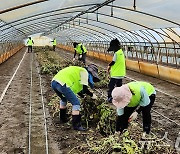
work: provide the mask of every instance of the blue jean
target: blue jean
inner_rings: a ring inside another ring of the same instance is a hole
[[[80,102],[76,95],[73,92],[70,88],[65,85],[67,84],[62,85],[56,81],[54,79],[51,83],[51,86],[56,93],[61,99],[60,103],[62,106],[66,106],[67,105],[67,101],[69,101],[72,105],[72,110],[80,110]]]

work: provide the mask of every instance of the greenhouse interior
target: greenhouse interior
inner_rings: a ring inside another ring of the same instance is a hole
[[[180,0],[153,0],[149,1],[139,0],[41,0],[1,0],[0,11],[0,134],[0,154],[7,154],[158,154],[180,154],[180,16]]]

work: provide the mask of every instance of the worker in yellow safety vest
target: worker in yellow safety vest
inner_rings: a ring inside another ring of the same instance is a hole
[[[76,95],[77,94],[82,97],[84,97],[84,93],[92,97],[92,99],[97,99],[97,96],[88,90],[89,85],[92,89],[94,85],[94,82],[99,82],[100,80],[98,76],[98,69],[96,65],[92,64],[91,64],[86,68],[85,68],[77,66],[70,66],[63,69],[58,72],[53,78],[51,84],[52,88],[61,99],[60,102],[60,123],[64,123],[68,121],[67,119],[66,110],[67,101],[71,103],[72,105],[72,121],[73,129],[76,130],[82,131],[86,130],[81,126],[80,103],[80,102]]]
[[[151,113],[150,113],[152,106],[154,103],[156,95],[156,93],[155,89],[150,83],[141,81],[135,81],[137,82],[132,82],[125,84],[120,87],[117,87],[113,89],[112,94],[112,103],[116,106],[117,110],[117,111],[116,130],[117,132],[121,132],[128,127],[128,122],[129,122],[136,119],[138,114],[142,112],[143,120],[143,132],[144,130],[143,137],[147,137],[150,132],[151,122]]]
[[[29,37],[27,42],[28,48],[28,53],[31,52],[32,52],[32,46],[34,43],[34,41],[30,38],[32,37]]]
[[[125,77],[126,73],[125,57],[122,48],[121,50],[120,41],[119,43],[118,39],[113,39],[110,43],[110,48],[109,46],[108,51],[114,51],[114,55],[112,61],[108,66],[107,71],[110,75],[110,81],[108,85],[108,89],[107,94],[108,92],[108,97],[107,99],[109,103],[112,103],[112,95],[111,97],[112,90],[116,87],[114,86],[118,87],[122,86],[122,79]]]
[[[56,47],[57,42],[55,38],[54,37],[53,41],[50,42],[52,42],[53,50],[54,52]]]
[[[86,55],[87,51],[85,47],[85,46],[80,43],[74,42],[73,44],[75,52],[74,54],[73,61],[75,60],[76,54],[78,54],[79,58],[78,56],[78,60],[83,62],[85,65],[86,61]]]

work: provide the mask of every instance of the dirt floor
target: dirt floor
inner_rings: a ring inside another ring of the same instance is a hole
[[[0,154],[7,154],[5,153],[11,154],[28,153],[29,149],[28,150],[29,128],[29,102],[32,101],[32,115],[31,120],[32,118],[31,127],[31,153],[38,154],[45,153],[45,140],[44,133],[42,128],[44,124],[41,107],[42,108],[40,97],[39,80],[37,71],[34,69],[32,69],[32,91],[30,94],[31,88],[31,71],[32,53],[26,53],[22,62],[8,89],[0,105],[0,133],[1,131],[0,140]],[[13,56],[7,61],[0,65],[0,93],[2,94],[6,86],[13,75],[16,69],[26,50],[25,48]],[[58,154],[60,153],[57,147],[57,143],[53,141],[51,144],[51,135],[49,135],[49,141],[50,147],[49,149],[50,153]],[[49,126],[53,126],[52,125],[50,116],[47,109],[47,117],[46,117]],[[33,62],[33,68],[36,68]]]
[[[150,83],[155,87],[157,91],[156,100],[153,106],[154,112],[152,110],[152,119],[153,119],[152,123],[152,127],[156,133],[160,138],[164,136],[165,133],[168,133],[168,138],[172,140],[171,144],[173,145],[176,141],[179,131],[180,133],[180,85],[176,85],[172,83],[152,77],[129,70],[127,70],[127,74],[125,80],[124,78],[123,83],[127,83],[131,81],[137,80],[138,81],[146,81]],[[92,62],[96,64],[104,69],[106,69],[108,65],[106,62],[104,62],[94,59],[87,57],[87,63],[92,63]],[[57,50],[57,53],[62,57],[72,59],[73,55],[71,52],[69,52],[61,50]],[[172,120],[179,124],[179,126],[160,115],[157,112],[166,116]],[[106,90],[104,90],[104,93],[106,93]]]
[[[32,53],[25,53],[26,49],[24,48],[13,56],[7,61],[0,65],[0,93],[2,94],[15,71],[19,63],[24,55],[24,58],[5,95],[0,105],[0,154],[19,154],[28,153],[29,149],[28,147],[29,139],[29,102],[32,102],[32,118],[31,126],[32,124],[31,153],[36,154],[45,154],[45,137],[42,129],[44,125],[41,100],[41,91],[39,88],[39,74],[37,71],[37,66],[35,58]],[[87,136],[95,136],[98,138],[99,134],[97,131],[93,132],[91,129],[83,133],[72,130],[70,123],[64,124],[59,124],[58,114],[52,119],[52,112],[48,105],[51,96],[54,94],[50,86],[51,77],[43,76],[42,75],[43,94],[46,110],[46,117],[48,130],[49,150],[49,154],[65,154],[69,152],[79,145],[85,143]],[[152,83],[156,88],[174,96],[171,96],[158,92],[156,102],[153,108],[180,124],[180,100],[179,102],[180,94],[180,87],[177,85],[151,77],[146,76],[132,71],[127,71],[127,76],[134,79],[148,81]],[[168,136],[174,144],[180,130],[180,128],[164,119],[159,117],[154,112],[153,117],[153,128],[158,130],[162,136],[166,132],[171,135]],[[108,64],[94,60],[93,61],[104,67]],[[55,51],[61,55],[66,54],[61,50]],[[130,81],[127,77],[123,82],[125,83]],[[68,55],[72,57],[72,54]]]

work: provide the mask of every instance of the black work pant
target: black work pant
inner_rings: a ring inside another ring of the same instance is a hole
[[[122,79],[111,78],[109,84],[108,85],[108,89],[107,94],[108,92],[108,98],[111,98],[113,96],[111,94],[113,90],[115,87],[116,86],[117,87],[121,87],[122,85]]]
[[[149,96],[150,100],[150,104],[144,107],[140,107],[142,108],[143,126],[143,131],[149,134],[151,125],[151,111],[150,113],[153,103],[154,105],[155,98],[155,94],[151,94],[153,95]],[[131,115],[137,107],[137,106],[135,107],[125,107],[124,110],[124,114],[122,115],[117,117],[116,124],[116,131],[120,131],[121,132],[128,127],[128,120]]]
[[[55,51],[56,45],[53,45],[53,51]]]
[[[32,52],[32,46],[28,46],[28,52]]]
[[[83,53],[81,58],[78,58],[79,61],[82,61],[85,65],[86,61],[86,53]],[[80,56],[80,55],[79,54],[79,56]]]

